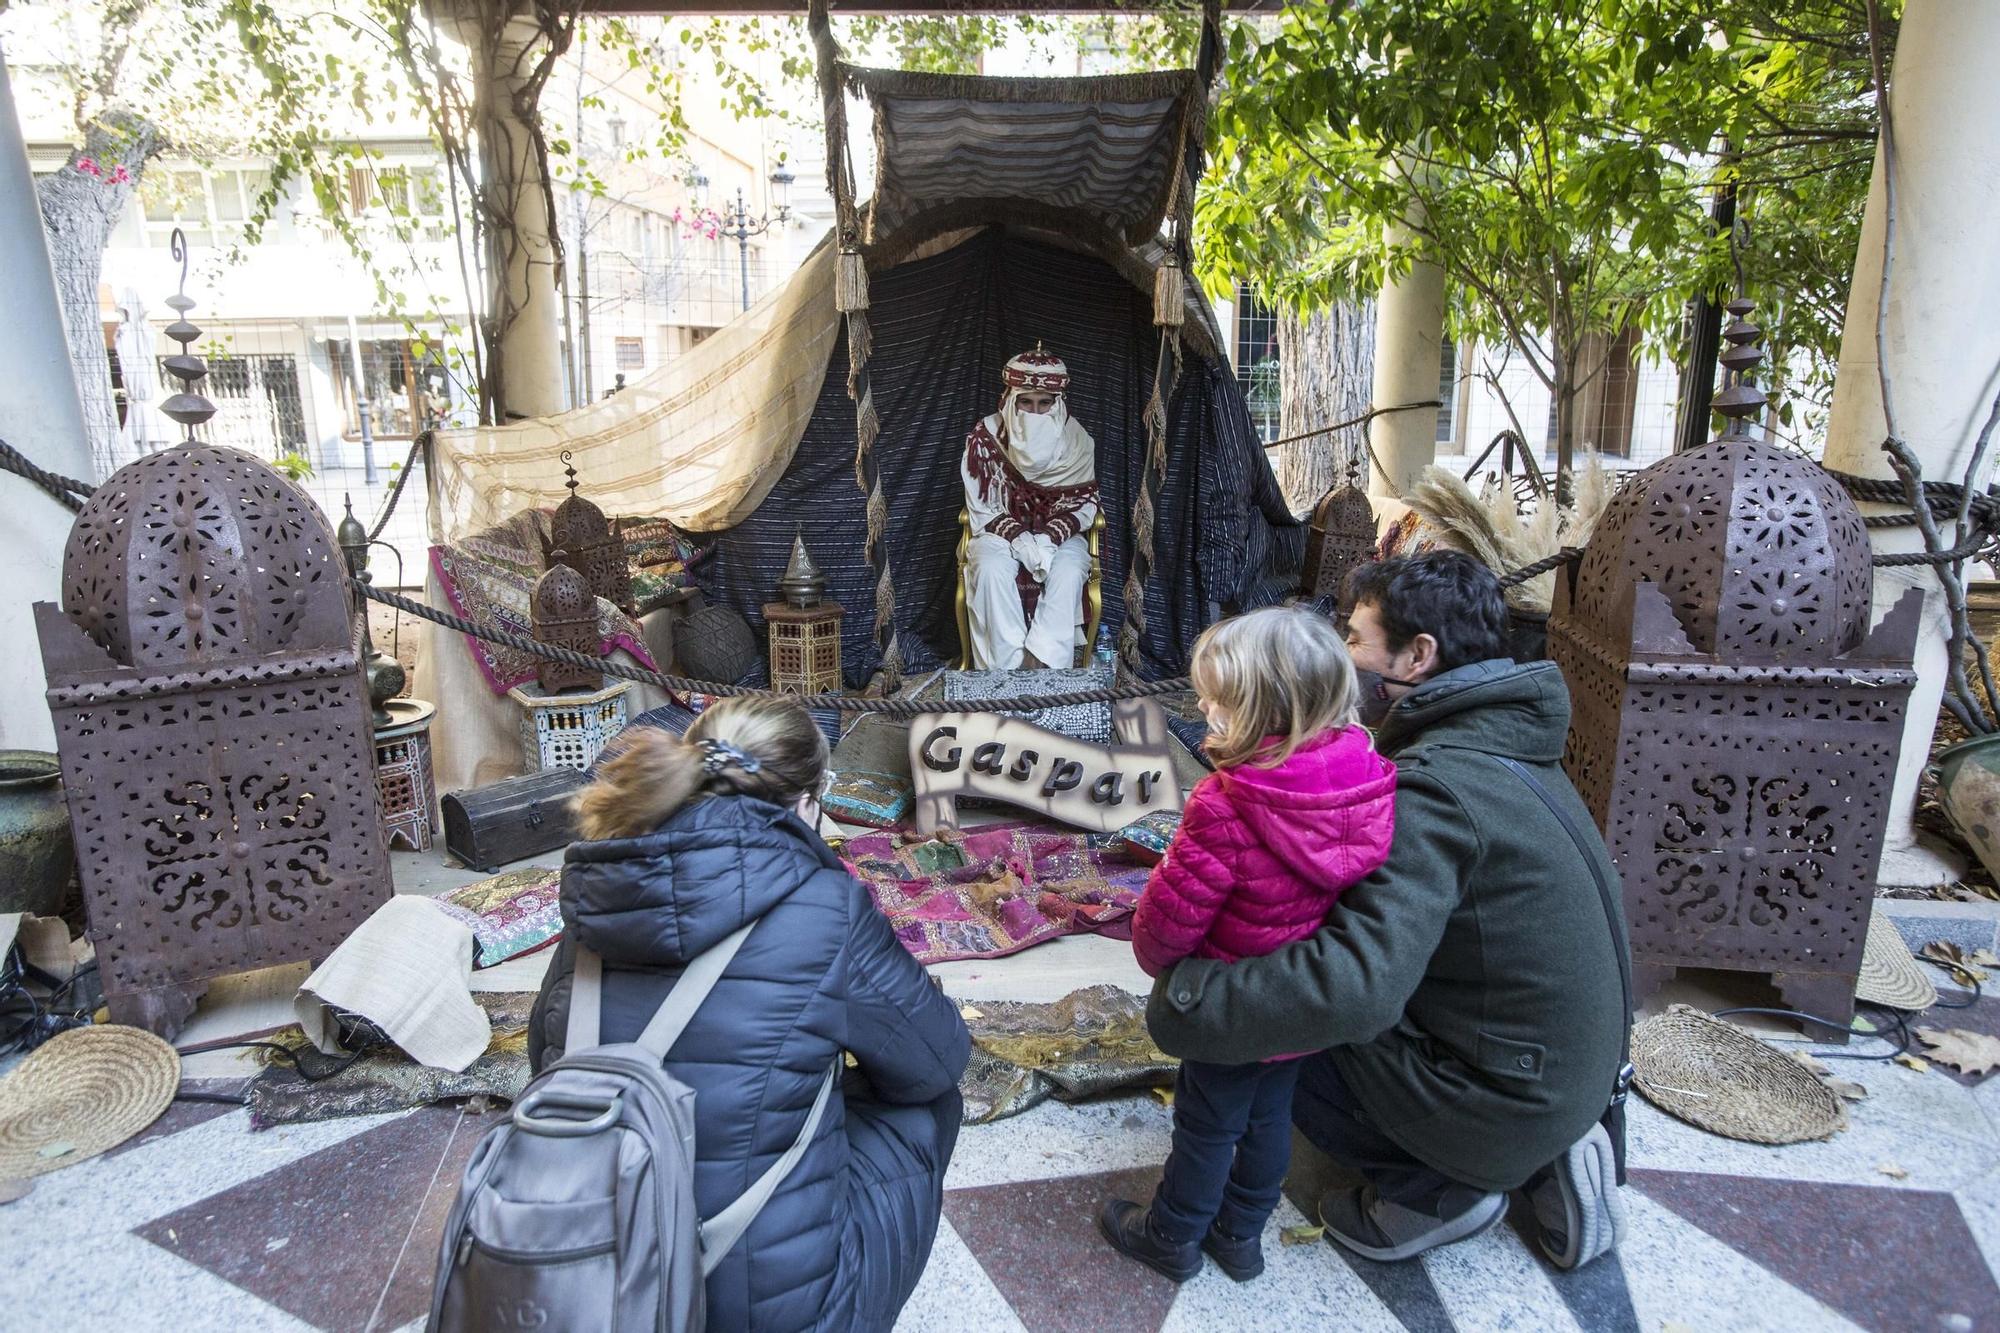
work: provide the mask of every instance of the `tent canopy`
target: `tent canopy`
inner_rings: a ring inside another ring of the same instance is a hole
[[[1001,221],[1029,222],[1062,232],[1090,223],[1129,246],[1143,245],[1156,237],[1173,204],[1184,152],[1207,107],[1199,79],[1189,70],[1087,78],[1010,79],[840,67],[846,85],[866,96],[873,110],[878,174],[862,240],[879,267],[944,229]]]

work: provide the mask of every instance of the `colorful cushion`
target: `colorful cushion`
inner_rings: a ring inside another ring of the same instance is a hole
[[[1157,865],[1164,857],[1180,824],[1180,812],[1156,811],[1124,827],[1112,838],[1111,849],[1148,865]]]
[[[875,828],[893,827],[908,815],[913,803],[913,786],[908,778],[873,771],[856,770],[832,773],[827,793],[821,802],[823,811],[836,821]]]

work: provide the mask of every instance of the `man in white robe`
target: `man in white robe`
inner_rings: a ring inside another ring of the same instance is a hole
[[[979,422],[968,435],[961,466],[971,530],[967,596],[974,666],[1007,669],[1072,666],[1082,619],[1082,598],[1090,563],[1087,536],[1098,515],[1094,444],[1088,432],[1069,416],[1064,396],[1070,379],[1065,364],[1040,346],[1011,360],[1002,373],[1006,389],[998,411]],[[1031,620],[1016,579],[1025,569],[1040,587]]]

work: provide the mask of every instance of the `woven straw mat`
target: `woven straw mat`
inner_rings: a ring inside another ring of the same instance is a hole
[[[1895,1009],[1914,1012],[1930,1008],[1938,999],[1935,987],[1919,967],[1901,933],[1878,905],[1871,917],[1855,992],[1855,999]]]
[[[1631,1059],[1636,1071],[1635,1085],[1649,1101],[1673,1116],[1720,1136],[1773,1145],[1825,1139],[1847,1126],[1841,1100],[1800,1062],[1729,1024],[1687,1005],[1675,1005],[1633,1029]]]
[[[59,1034],[27,1056],[0,1084],[0,1180],[33,1177],[85,1160],[121,1144],[150,1126],[170,1105],[179,1087],[180,1061],[172,1045],[139,1028],[106,1025],[73,1029]]]

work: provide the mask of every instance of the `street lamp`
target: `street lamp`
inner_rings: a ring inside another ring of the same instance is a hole
[[[734,203],[719,229],[721,234],[733,237],[739,242],[742,309],[748,311],[750,304],[750,291],[748,277],[748,241],[750,237],[764,234],[773,225],[789,219],[789,189],[796,177],[781,165],[769,175],[772,209],[754,220],[749,214],[742,187],[737,189]]]

